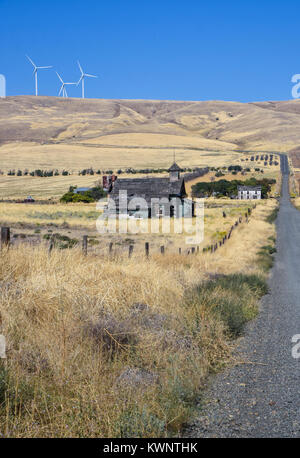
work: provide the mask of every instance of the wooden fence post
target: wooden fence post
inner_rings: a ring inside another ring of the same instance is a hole
[[[160,247],[161,254],[164,254],[165,252],[165,247],[163,246]]]
[[[178,252],[180,256],[181,254],[182,250],[181,252],[181,247],[179,247]]]
[[[145,254],[148,259],[149,256],[149,242],[145,242]]]
[[[200,249],[198,245],[196,249],[197,254],[199,254]]]
[[[8,227],[1,227],[1,247],[5,245],[6,246],[8,247],[10,243],[10,228]]]
[[[109,245],[109,254],[111,254],[112,253],[113,243],[114,242],[110,242]]]
[[[133,252],[134,246],[133,245],[129,245],[129,258],[131,258]]]
[[[83,236],[82,247],[83,253],[86,257],[87,253],[88,241],[88,236],[86,235]]]
[[[54,247],[54,237],[52,236],[50,240],[50,241],[48,249],[48,255],[50,256],[52,251]]]

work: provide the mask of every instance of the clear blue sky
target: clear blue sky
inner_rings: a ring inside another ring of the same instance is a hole
[[[79,59],[86,72],[99,75],[99,79],[89,79],[86,84],[86,97],[102,98],[200,100],[218,99],[240,101],[279,100],[291,98],[291,76],[295,73],[300,73],[300,1],[250,1],[152,0],[67,0],[63,1],[31,0],[0,0],[0,72],[7,78],[7,95],[33,94],[34,89],[32,69],[25,57],[26,52],[38,65],[54,65],[56,70],[68,81],[78,80],[79,74],[75,61]],[[39,73],[39,91],[41,95],[57,95],[59,87],[57,76],[53,70],[46,70]],[[80,88],[70,88],[69,96],[80,96]]]

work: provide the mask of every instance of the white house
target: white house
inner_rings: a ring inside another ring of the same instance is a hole
[[[238,198],[246,200],[247,199],[261,199],[261,186],[238,186]]]

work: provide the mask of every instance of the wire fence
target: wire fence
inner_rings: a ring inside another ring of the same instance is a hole
[[[94,238],[87,235],[83,235],[81,245],[82,254],[86,256],[90,254],[99,255],[107,255],[111,257],[115,256],[117,254],[130,257],[131,258],[136,251],[136,246],[132,241],[124,245],[111,241],[100,244],[95,244]],[[252,212],[256,207],[255,203],[252,208],[248,208],[244,215],[239,217],[221,239],[200,249],[200,245],[185,247],[177,247],[177,254],[182,255],[196,255],[201,253],[199,252],[214,253],[221,247],[227,243],[231,238],[235,229],[240,225],[244,223],[248,223]],[[12,243],[11,236],[11,227],[1,227],[0,237],[1,239],[1,248],[5,247],[8,248],[12,245],[19,245],[25,239],[20,239]],[[142,252],[148,259],[151,254],[159,254],[163,256],[168,252],[167,247],[163,245],[152,247],[149,241],[145,241]],[[50,257],[56,245],[55,235],[52,235],[49,240],[45,243]],[[29,239],[29,243],[33,245],[38,245],[42,243],[40,238]],[[73,245],[78,247],[78,243]]]

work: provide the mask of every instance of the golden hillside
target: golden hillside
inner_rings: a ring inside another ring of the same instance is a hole
[[[216,101],[194,102],[138,100],[68,99],[49,97],[18,96],[0,99],[0,168],[4,170],[11,168],[67,168],[75,170],[86,167],[109,168],[169,166],[175,149],[178,162],[185,166],[217,165],[220,157],[222,165],[228,164],[238,156],[240,150],[267,151],[290,151],[300,146],[300,104],[298,100],[277,102],[243,103]]]

